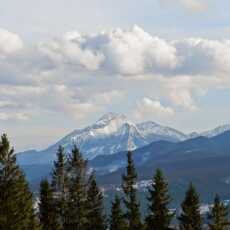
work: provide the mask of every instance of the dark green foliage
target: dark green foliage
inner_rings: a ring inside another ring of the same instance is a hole
[[[110,230],[126,230],[128,226],[121,208],[121,201],[117,194],[114,200],[112,203],[111,213],[110,222]]]
[[[105,230],[106,228],[106,217],[104,213],[103,199],[103,195],[99,188],[98,188],[94,174],[92,174],[89,179],[89,185],[87,193],[87,211],[88,209],[87,218],[88,223],[87,226],[86,230]]]
[[[67,202],[67,213],[65,225],[65,229],[70,229],[83,230],[86,228],[87,220],[87,209],[86,205],[87,197],[87,188],[86,190],[87,182],[87,178],[86,174],[87,168],[87,163],[83,158],[81,154],[76,146],[74,146],[72,150],[72,153],[70,157],[68,162],[69,188],[69,192]]]
[[[68,179],[67,175],[66,170],[67,165],[65,152],[63,147],[59,146],[56,156],[57,156],[57,160],[54,163],[54,167],[52,173],[52,181],[51,186],[52,184],[52,189],[55,195],[55,199],[54,208],[58,217],[60,226],[63,226],[66,218],[66,199],[68,186],[67,185]]]
[[[128,223],[128,229],[131,230],[138,230],[142,229],[141,217],[140,210],[140,205],[137,198],[137,191],[136,187],[137,179],[137,175],[135,169],[134,163],[132,157],[132,152],[129,151],[127,154],[127,158],[128,164],[126,168],[126,173],[122,178],[122,186],[124,194],[124,203],[126,207],[126,216]]]
[[[157,229],[158,230],[164,230],[168,228],[172,218],[173,218],[173,214],[169,212],[168,206],[171,200],[169,195],[168,192],[168,185],[164,178],[162,172],[158,168],[152,182],[152,187],[149,191],[149,195],[148,199],[149,203],[149,214],[146,219],[146,226],[147,230]]]
[[[55,204],[52,189],[51,189],[48,181],[46,180],[42,180],[40,184],[40,193],[39,212],[39,217],[42,230],[56,230],[60,229],[60,227],[58,223],[57,214],[54,207],[55,207]]]
[[[83,159],[82,155],[76,145],[74,145],[70,156],[68,160],[68,172],[71,179],[75,180],[76,177],[82,177],[80,178],[85,179],[86,170],[87,166],[87,161]]]
[[[214,201],[214,205],[212,209],[210,214],[209,214],[208,218],[210,222],[209,221],[209,226],[210,230],[227,230],[230,225],[230,223],[227,217],[229,212],[227,207],[221,201],[219,196],[217,195],[216,194]]]
[[[57,160],[54,162],[54,166],[52,174],[52,188],[54,192],[57,192],[61,194],[61,196],[64,196],[65,193],[67,188],[67,183],[66,164],[66,158],[64,148],[61,146],[59,146],[56,156],[57,156]]]
[[[15,230],[33,229],[37,229],[37,225],[34,213],[33,207],[32,194],[30,193],[28,185],[23,174],[19,168],[16,163],[16,157],[13,148],[11,148],[7,137],[4,133],[1,138],[0,145],[0,229]]]
[[[202,218],[200,214],[200,205],[199,196],[195,188],[191,183],[186,193],[185,199],[184,200],[181,205],[182,211],[182,213],[180,217],[178,218],[180,223],[180,229],[183,230],[201,230],[202,228]]]

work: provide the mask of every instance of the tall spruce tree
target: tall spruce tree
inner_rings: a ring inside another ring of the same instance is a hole
[[[42,180],[40,184],[40,193],[39,212],[39,216],[41,227],[42,230],[59,230],[61,229],[59,224],[58,223],[58,217],[56,212],[54,208],[55,205],[54,200],[53,192],[47,180]]]
[[[54,192],[59,194],[61,196],[65,196],[66,191],[67,187],[67,183],[66,164],[66,157],[64,148],[61,146],[59,146],[56,156],[56,161],[54,161],[54,167],[52,173],[52,188]]]
[[[106,217],[104,213],[103,196],[103,195],[99,188],[98,188],[96,180],[94,174],[92,174],[89,179],[89,185],[87,193],[87,211],[88,209],[87,218],[88,221],[86,230],[103,230],[107,229],[106,222]]]
[[[80,178],[82,183],[85,184],[87,184],[86,173],[87,175],[87,160],[84,160],[84,159],[81,153],[75,144],[72,149],[71,154],[68,160],[68,174],[70,178],[69,184],[73,183],[74,185],[76,177],[77,178]]]
[[[87,209],[86,205],[87,199],[87,174],[86,176],[87,168],[87,161],[83,159],[83,158],[80,152],[76,146],[74,146],[70,157],[68,161],[69,188],[69,191],[67,207],[68,207],[66,223],[65,224],[65,229],[70,229],[83,230],[86,228],[87,220]]]
[[[173,214],[169,212],[168,206],[171,200],[168,191],[168,185],[163,176],[162,170],[158,169],[157,170],[152,182],[152,186],[149,190],[149,195],[148,199],[149,203],[148,207],[149,209],[149,214],[146,219],[146,229],[149,230],[155,229],[160,230],[164,230],[168,228],[173,217]]]
[[[131,230],[139,230],[143,227],[141,222],[140,205],[137,196],[137,191],[136,187],[137,179],[137,175],[132,157],[132,152],[128,150],[127,157],[127,161],[126,174],[122,176],[122,187],[124,194],[124,198],[123,200],[126,207],[126,216],[128,223],[128,229]]]
[[[125,219],[124,214],[122,211],[121,205],[121,201],[117,194],[114,200],[112,203],[111,211],[110,222],[110,230],[127,230],[128,228],[127,223]]]
[[[229,228],[230,224],[229,219],[228,221],[228,216],[229,212],[228,207],[225,206],[223,202],[221,202],[220,197],[217,195],[216,194],[214,201],[214,205],[212,208],[211,212],[208,216],[209,222],[209,229],[212,230],[225,230]]]
[[[190,184],[185,196],[185,198],[181,205],[182,211],[182,212],[179,218],[178,218],[180,225],[180,229],[183,230],[201,230],[202,228],[202,218],[200,212],[200,205],[199,196],[195,188],[192,184]]]
[[[16,162],[16,157],[14,153],[14,149],[10,145],[9,141],[6,135],[2,134],[0,142],[0,211],[0,229],[14,230],[37,229],[37,225],[33,208],[33,204],[32,195],[30,191],[24,175],[18,166]]]
[[[54,161],[54,167],[52,173],[52,180],[51,184],[55,199],[54,207],[53,207],[57,214],[60,226],[64,227],[63,226],[66,218],[66,213],[67,209],[66,205],[67,205],[66,197],[67,197],[68,182],[67,171],[66,172],[67,163],[65,151],[63,147],[59,146],[56,156],[56,161]]]

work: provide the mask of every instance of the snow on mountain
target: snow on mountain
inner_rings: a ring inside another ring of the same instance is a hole
[[[121,151],[129,150],[133,150],[148,144],[154,141],[163,140],[176,141],[180,141],[186,139],[186,135],[174,129],[167,127],[162,126],[157,124],[153,122],[149,122],[138,124],[137,125],[132,122],[128,120],[126,116],[114,113],[110,113],[105,115],[101,118],[94,124],[85,128],[86,129],[77,130],[68,135],[55,145],[56,147],[61,144],[69,150],[73,144],[76,144],[84,154],[85,158],[91,159],[99,155],[106,155],[115,153]]]
[[[120,151],[129,150],[133,150],[137,148],[141,147],[150,143],[142,134],[142,133],[134,123],[128,120],[126,116],[113,113],[110,113],[105,115],[101,118],[94,124],[85,128],[86,129],[77,130],[68,135],[55,145],[55,147],[60,144],[69,149],[71,148],[73,144],[76,144],[84,154],[85,157],[91,159],[99,155],[104,154],[102,155],[112,154]]]
[[[230,125],[228,124],[223,125],[219,126],[214,129],[199,133],[197,132],[193,132],[189,134],[185,135],[187,136],[186,138],[187,140],[192,139],[203,136],[204,137],[206,137],[211,138],[222,134],[228,131],[230,131]]]
[[[223,125],[216,128],[212,130],[207,131],[200,134],[200,136],[210,137],[214,137],[223,133],[230,130],[230,125],[228,124],[224,125]]]
[[[153,122],[148,122],[142,123],[137,125],[132,122],[128,120],[126,116],[114,113],[108,113],[102,117],[95,123],[85,128],[74,131],[47,149],[43,151],[34,153],[34,156],[32,155],[25,157],[19,155],[19,159],[25,159],[27,164],[28,163],[27,159],[30,158],[29,162],[36,159],[36,163],[45,163],[53,161],[55,158],[55,153],[59,145],[62,145],[68,151],[70,151],[73,145],[76,144],[83,154],[85,158],[92,159],[99,155],[106,155],[113,154],[117,152],[129,150],[133,150],[146,145],[154,141],[162,140],[166,140],[175,142],[180,141],[185,139],[185,134],[182,133],[174,129],[168,127],[162,126]]]
[[[202,135],[197,132],[193,132],[189,134],[188,134],[186,139],[188,140],[189,139],[193,139],[198,137]]]
[[[136,125],[142,134],[146,139],[149,142],[157,141],[161,140],[178,141],[182,141],[186,139],[187,137],[185,134],[172,128],[160,125],[154,122],[150,121],[146,122],[144,122]]]
[[[22,153],[18,155],[18,159],[22,164],[41,163],[43,164],[50,163],[55,159],[55,156],[58,146],[62,145],[69,153],[75,143],[86,159],[92,159],[99,155],[110,155],[118,152],[130,150],[134,150],[149,144],[155,141],[163,140],[167,141],[176,142],[182,141],[200,136],[214,137],[226,131],[230,130],[230,125],[221,126],[213,130],[199,134],[200,133],[195,133],[187,135],[172,128],[160,125],[151,121],[136,124],[128,120],[126,116],[114,113],[108,113],[93,124],[85,128],[76,130],[71,133],[53,145],[43,151],[31,151]]]

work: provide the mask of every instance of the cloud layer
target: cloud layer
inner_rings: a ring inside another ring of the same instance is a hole
[[[152,98],[145,97],[141,99],[141,100],[137,102],[137,107],[135,112],[134,110],[134,115],[137,119],[141,120],[146,119],[146,118],[150,120],[154,117],[156,119],[158,119],[164,117],[169,117],[174,115],[174,110],[170,107],[163,106],[160,101],[154,100],[150,99]]]
[[[85,121],[90,114],[106,112],[111,109],[116,109],[119,104],[129,105],[130,111],[135,111],[136,116],[144,118],[152,116],[160,119],[162,114],[169,116],[173,116],[179,108],[184,110],[195,111],[200,108],[195,99],[205,94],[207,90],[230,86],[229,76],[230,72],[230,40],[210,40],[198,38],[179,40],[167,40],[151,35],[138,26],[134,26],[131,30],[116,29],[112,31],[93,34],[83,34],[76,32],[71,32],[57,38],[41,43],[31,45],[27,44],[17,35],[2,29],[0,31],[0,120],[8,121],[12,120],[24,122],[40,116],[52,116],[58,114],[69,119],[75,119],[79,121]]]

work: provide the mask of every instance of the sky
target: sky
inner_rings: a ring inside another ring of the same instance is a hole
[[[33,148],[40,149],[45,148],[73,130],[84,127],[96,121],[105,113],[112,112],[126,114],[133,122],[140,122],[150,120],[176,128],[187,133],[195,131],[204,131],[226,123],[230,123],[230,108],[229,104],[230,94],[230,2],[226,0],[115,0],[48,0],[19,0],[8,0],[1,3],[0,10],[0,131],[8,134],[17,151],[27,150]]]

